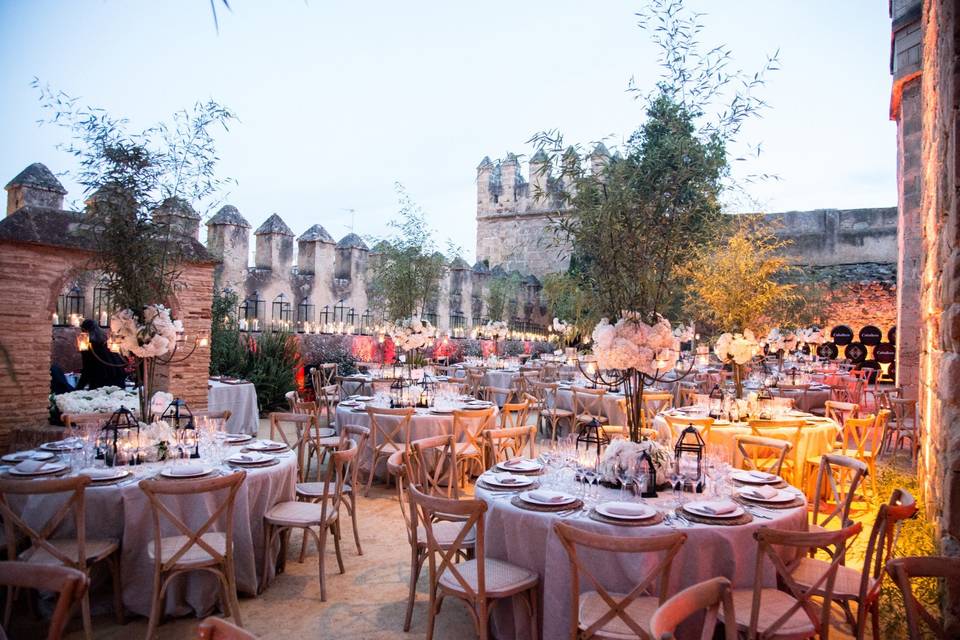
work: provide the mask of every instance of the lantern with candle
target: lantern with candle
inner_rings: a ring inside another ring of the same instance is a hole
[[[124,464],[134,465],[142,462],[139,448],[140,436],[140,424],[133,412],[122,406],[114,412],[100,430],[97,440],[97,459],[103,459],[106,466],[112,467]]]
[[[675,447],[675,460],[678,472],[682,473],[691,480],[695,491],[701,494],[704,485],[703,461],[705,446],[704,441],[699,431],[693,424],[689,424],[681,433]]]
[[[185,401],[179,398],[174,398],[163,412],[160,419],[165,422],[173,429],[178,445],[178,451],[179,457],[199,458],[199,440],[193,415]]]

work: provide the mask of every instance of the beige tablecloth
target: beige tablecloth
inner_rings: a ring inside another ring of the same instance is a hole
[[[259,412],[258,407],[256,389],[252,383],[234,384],[228,384],[210,379],[208,391],[208,411],[215,412],[229,410],[232,414],[226,425],[228,432],[256,435],[258,431]]]
[[[153,518],[148,498],[134,481],[118,484],[89,487],[85,493],[87,539],[110,538],[120,541],[123,602],[129,612],[149,616],[153,582],[154,562],[147,554],[153,543]],[[292,454],[286,454],[276,466],[248,470],[246,479],[237,493],[234,514],[234,545],[237,591],[256,595],[263,560],[263,516],[270,507],[279,502],[293,499],[296,479],[296,460]],[[172,616],[194,615],[205,616],[212,612],[218,600],[219,587],[215,576],[207,572],[195,572],[175,579],[166,593],[165,613]],[[165,504],[191,527],[201,526],[217,508],[223,493],[163,497]],[[39,526],[55,513],[66,498],[62,493],[45,496],[32,496],[18,503],[31,526]],[[152,463],[130,468],[139,479],[155,476],[165,463]],[[72,517],[67,519],[71,523],[58,532],[58,536],[73,537]],[[170,525],[163,528],[163,535],[181,535]]]
[[[554,513],[532,512],[514,507],[509,500],[478,487],[475,495],[488,503],[485,529],[487,557],[504,560],[537,573],[540,578],[542,639],[569,638],[571,596],[569,589],[571,578],[568,557],[551,526],[560,518]],[[753,533],[760,527],[768,526],[790,530],[806,530],[806,507],[777,511],[772,520],[758,519],[747,525],[728,527],[701,525],[678,529],[689,537],[673,562],[669,595],[701,581],[718,576],[728,577],[735,587],[749,587],[753,585],[757,548]],[[607,589],[627,594],[660,557],[594,552],[580,548],[579,553]],[[528,615],[522,602],[498,604],[494,612],[495,635],[499,638],[529,638],[527,626]],[[621,537],[658,535],[675,531],[664,525],[645,527],[624,527],[597,522],[586,518],[564,519],[578,528]],[[776,574],[771,563],[767,565],[763,579],[765,585],[773,586]],[[671,498],[663,494],[650,503],[666,507]],[[617,500],[617,491],[604,489],[603,500]],[[588,580],[581,579],[581,592],[593,589]]]

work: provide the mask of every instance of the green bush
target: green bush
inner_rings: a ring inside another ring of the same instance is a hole
[[[296,388],[295,372],[300,363],[300,357],[297,338],[286,332],[264,332],[255,340],[251,339],[247,347],[246,370],[244,377],[255,385],[261,412],[269,412],[287,406],[285,394]]]

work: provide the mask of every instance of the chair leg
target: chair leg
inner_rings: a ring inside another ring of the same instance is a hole
[[[531,640],[536,640],[540,637],[539,628],[539,612],[538,607],[539,595],[539,591],[537,587],[533,587],[528,593],[529,594],[531,614]]]
[[[236,625],[242,627],[243,625],[241,617],[240,608],[237,593],[235,574],[235,568],[231,557],[231,559],[226,568],[226,578],[228,591],[227,595],[232,616]]]
[[[357,517],[357,503],[356,498],[352,491],[348,495],[348,509],[350,513],[354,538],[358,555],[362,556],[363,554],[359,537]]]
[[[92,640],[93,637],[92,632],[92,624],[90,608],[89,592],[85,592],[81,601],[82,620],[84,629],[84,633],[86,640]]]
[[[339,568],[341,574],[345,574],[345,567],[343,561],[340,542],[341,538],[340,531],[340,523],[339,518],[330,526],[333,533],[335,550]]]
[[[109,568],[111,573],[114,595],[114,603],[115,615],[117,623],[121,625],[125,624],[124,608],[122,598],[122,585],[120,569],[120,562],[119,553],[115,553],[109,560]]]
[[[152,640],[156,637],[156,633],[163,607],[162,577],[159,573],[155,571],[154,576],[154,585],[153,594],[146,638],[148,640]]]
[[[372,460],[372,465],[369,471],[368,476],[367,483],[364,495],[368,496],[371,488],[377,465],[378,459],[376,450],[374,450]]]
[[[407,605],[403,630],[408,633],[411,625],[413,610],[416,598],[416,589],[424,557],[421,557],[416,547],[411,546],[411,562],[409,588]]]
[[[319,532],[315,534],[311,528],[307,527],[304,530],[304,536],[308,532],[315,537],[318,553],[318,567],[321,592],[321,601],[325,603],[326,599],[325,564],[324,560],[325,552],[325,546],[327,527],[319,526]]]

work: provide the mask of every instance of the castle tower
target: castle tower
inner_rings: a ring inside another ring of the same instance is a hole
[[[485,156],[477,168],[477,205],[478,213],[483,213],[491,211],[495,205],[493,192],[491,194],[490,184],[493,177],[494,170],[494,166],[489,157]]]
[[[362,239],[355,233],[349,233],[337,243],[334,273],[334,293],[340,297],[348,307],[353,307],[357,313],[363,314],[368,307],[366,285],[367,256],[369,249]]]
[[[575,181],[581,174],[580,158],[575,148],[570,145],[564,153],[561,160],[561,177],[563,189],[568,192],[571,196],[575,195]]]
[[[280,217],[276,214],[272,214],[256,231],[255,265],[257,269],[271,270],[278,273],[285,273],[291,271],[293,259],[293,233]]]
[[[534,199],[536,208],[542,208],[549,200],[549,186],[551,178],[551,167],[549,159],[543,149],[539,149],[531,158],[529,162],[529,179],[531,186],[530,196]]]
[[[335,249],[336,242],[321,225],[316,224],[311,227],[298,238],[298,273],[306,275],[314,275],[332,277],[332,269],[336,258]]]
[[[520,168],[518,159],[515,154],[508,152],[505,158],[500,164],[500,179],[501,191],[499,199],[500,208],[508,210],[516,209],[517,201],[516,187],[519,181],[520,175]]]
[[[33,206],[57,209],[63,209],[63,200],[67,191],[53,173],[43,164],[38,162],[28,166],[10,181],[5,187],[7,194],[7,216],[25,206]]]
[[[169,226],[171,235],[179,235],[199,239],[199,226],[201,217],[186,200],[178,197],[168,197],[152,213],[153,223],[163,226]]]
[[[248,264],[249,246],[249,230],[251,226],[233,205],[224,205],[207,223],[207,249],[222,260],[215,270],[215,282],[218,287],[231,289],[242,296],[244,292]]]
[[[610,155],[608,150],[602,142],[599,142],[591,153],[589,159],[590,161],[591,173],[595,176],[601,177],[610,161]]]

